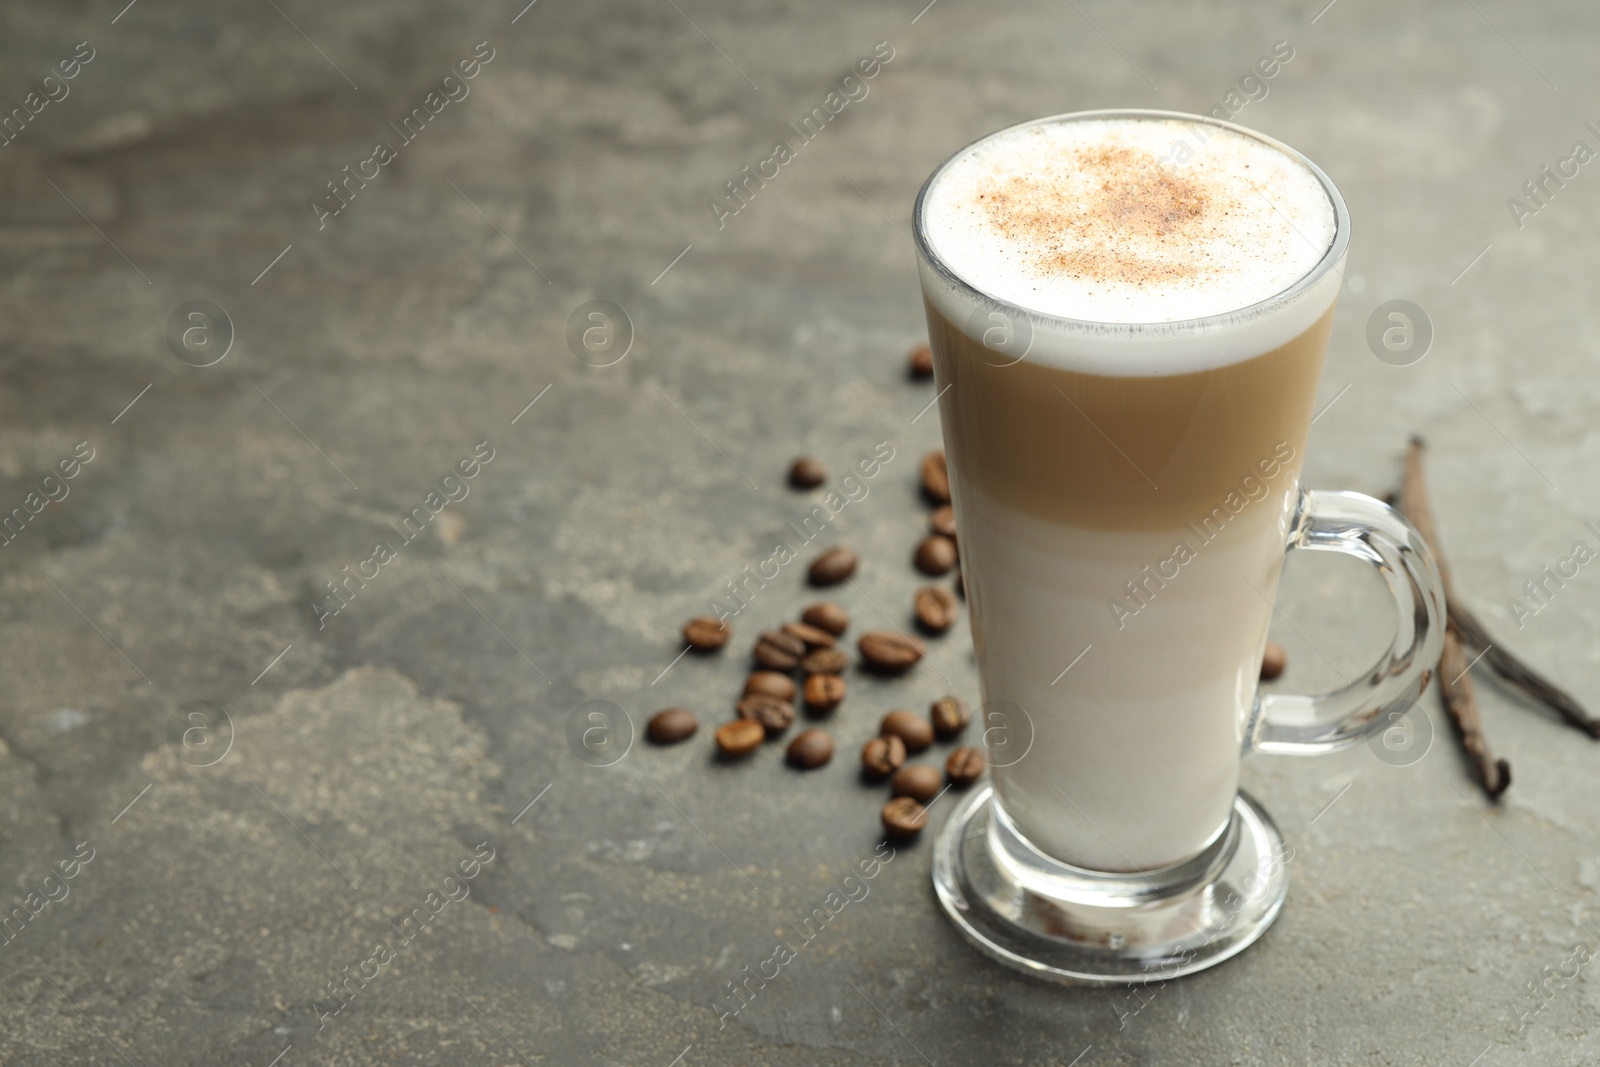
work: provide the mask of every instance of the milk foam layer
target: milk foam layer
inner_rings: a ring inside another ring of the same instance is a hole
[[[1335,245],[1342,205],[1311,167],[1262,139],[1201,121],[1155,116],[1088,117],[1045,120],[1001,131],[960,152],[930,179],[919,204],[919,227],[929,251],[958,282],[924,262],[924,291],[948,318],[980,337],[994,303],[1079,322],[1068,334],[1035,322],[1027,358],[1038,362],[1097,373],[1147,375],[1203,370],[1258,355],[1296,336],[1325,312],[1337,295],[1339,263],[1285,300],[1261,305],[1316,272]],[[1192,322],[1232,312],[1241,314],[1200,324]]]

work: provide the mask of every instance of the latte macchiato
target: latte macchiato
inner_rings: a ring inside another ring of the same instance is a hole
[[[1005,129],[954,154],[924,184],[913,218],[959,544],[983,697],[980,721],[993,781],[957,799],[935,841],[931,881],[948,918],[981,951],[1028,974],[1073,983],[1153,982],[1221,964],[1257,940],[1283,908],[1293,850],[1259,803],[1238,788],[1240,762],[1252,752],[1312,756],[1372,740],[1424,691],[1442,649],[1446,614],[1442,581],[1422,535],[1384,503],[1357,493],[1301,489],[1299,475],[1351,228],[1344,203],[1330,179],[1293,149],[1230,123],[1167,112],[1123,111],[1056,116]],[[1257,681],[1283,557],[1296,548],[1341,553],[1372,567],[1391,593],[1393,638],[1372,665],[1329,693],[1259,692]]]
[[[1334,200],[1317,172],[1264,139],[1195,119],[1091,116],[1046,120],[1000,132],[958,154],[930,179],[917,208],[923,282],[973,635],[986,705],[1022,708],[1032,740],[1026,756],[992,771],[1003,813],[1027,841],[1056,860],[1097,871],[1149,870],[1192,858],[1223,830],[1237,793],[1240,756],[1287,537],[1298,501],[1300,468],[1340,278]]]

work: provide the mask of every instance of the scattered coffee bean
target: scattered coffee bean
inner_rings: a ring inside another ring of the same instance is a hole
[[[936,504],[947,504],[951,502],[946,458],[943,450],[927,453],[921,464],[921,479],[922,487],[927,497]]]
[[[830,548],[817,557],[811,564],[809,570],[809,577],[812,584],[819,586],[833,585],[846,580],[855,572],[859,559],[856,553],[843,545]]]
[[[791,703],[763,694],[755,694],[741,698],[736,707],[739,718],[757,722],[762,725],[767,736],[776,736],[782,733],[794,722],[795,710]]]
[[[800,661],[801,668],[809,674],[842,674],[849,666],[848,656],[842,651],[836,648],[816,649],[808,654]]]
[[[835,673],[820,673],[811,675],[805,680],[804,691],[804,699],[808,708],[817,711],[830,711],[838,707],[845,698],[846,684],[843,677]]]
[[[827,472],[820,462],[810,456],[803,456],[794,460],[789,472],[789,482],[794,488],[805,489],[814,488],[822,484],[827,478]]]
[[[731,629],[724,622],[712,617],[696,617],[691,619],[684,625],[682,633],[688,644],[697,651],[711,651],[721,648],[731,635]]]
[[[1260,673],[1260,678],[1264,680],[1272,680],[1277,678],[1284,672],[1287,662],[1286,650],[1278,643],[1269,640],[1265,647]]]
[[[797,691],[795,681],[788,675],[779,671],[763,670],[752,673],[747,679],[743,692],[746,696],[759,694],[771,696],[781,700],[793,701]]]
[[[889,801],[882,810],[881,818],[885,830],[891,837],[908,838],[917,836],[926,824],[926,810],[922,804],[908,796],[900,796]]]
[[[960,615],[957,599],[953,593],[940,587],[929,586],[918,591],[914,600],[915,615],[920,626],[931,633],[942,633],[950,629]]]
[[[954,750],[946,760],[946,773],[951,784],[958,788],[964,788],[972,784],[981,776],[986,762],[983,752],[976,747],[963,746]]]
[[[925,804],[937,796],[943,787],[943,778],[934,766],[927,764],[916,764],[902,767],[891,780],[892,795],[898,797],[909,797]]]
[[[908,752],[913,753],[923,751],[931,745],[934,739],[934,730],[931,724],[924,718],[906,710],[895,710],[886,714],[880,724],[881,735],[899,737]]]
[[[843,633],[849,627],[849,615],[837,605],[829,602],[819,602],[806,608],[802,616],[802,621],[809,625],[817,627],[837,636]]]
[[[933,376],[933,363],[930,345],[920,344],[912,348],[908,354],[908,374],[914,379],[925,379]]]
[[[950,504],[945,504],[936,509],[930,516],[930,528],[932,532],[956,540],[957,530],[953,508]]]
[[[958,555],[955,542],[941,535],[934,534],[927,537],[919,544],[914,557],[915,566],[924,573],[933,576],[939,576],[949,572],[958,562]]]
[[[804,643],[800,638],[780,631],[768,631],[761,634],[754,650],[754,658],[763,666],[776,671],[787,671],[795,668],[806,651]]]
[[[933,702],[930,708],[930,716],[935,732],[939,738],[946,740],[953,738],[964,730],[971,720],[971,710],[959,697],[947,696]]]
[[[879,671],[897,673],[907,670],[922,658],[926,647],[921,641],[895,632],[872,631],[862,635],[858,642],[858,649],[868,665]]]
[[[831,648],[835,643],[834,635],[823,629],[801,622],[786,622],[782,624],[782,631],[799,638],[803,641],[808,649]]]
[[[789,763],[800,769],[813,769],[828,763],[834,752],[834,744],[829,734],[824,730],[814,728],[803,731],[789,744],[786,754]]]
[[[882,736],[871,739],[862,749],[862,762],[865,772],[872,777],[882,778],[892,774],[903,765],[906,757],[906,748],[901,738],[894,736]]]
[[[741,719],[724,724],[715,731],[715,740],[719,749],[726,757],[745,757],[759,748],[765,736],[765,731],[760,723],[749,720]]]
[[[663,745],[676,743],[693,735],[698,729],[698,719],[690,710],[678,707],[663,709],[651,717],[647,726],[647,736],[652,742]]]

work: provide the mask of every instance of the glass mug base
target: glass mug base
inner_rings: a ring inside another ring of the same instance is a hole
[[[992,786],[986,785],[963,798],[937,836],[932,876],[940,903],[963,936],[992,959],[1034,976],[1067,984],[1102,985],[1159,981],[1203,970],[1231,958],[1257,940],[1278,915],[1288,888],[1287,862],[1293,856],[1269,815],[1243,792],[1236,797],[1231,818],[1211,844],[1192,860],[1159,870],[1128,874],[1109,874],[1072,867],[1042,854],[1017,832],[995,800]]]

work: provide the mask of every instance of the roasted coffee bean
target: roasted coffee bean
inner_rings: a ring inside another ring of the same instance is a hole
[[[836,648],[818,649],[807,654],[800,662],[801,668],[809,674],[841,674],[849,667],[849,660],[844,652]]]
[[[675,743],[691,736],[698,730],[698,719],[690,710],[679,707],[663,709],[651,717],[647,726],[647,736],[652,742],[665,745]]]
[[[697,651],[711,651],[721,648],[731,635],[731,628],[714,617],[696,617],[691,619],[684,625],[682,633],[688,644]]]
[[[1265,647],[1260,673],[1260,679],[1265,680],[1272,680],[1277,678],[1284,672],[1287,662],[1286,652],[1282,646],[1275,642],[1269,640]]]
[[[894,736],[882,736],[871,739],[862,749],[862,762],[865,772],[872,777],[885,777],[893,773],[903,765],[906,757],[906,748],[901,738]]]
[[[934,728],[926,719],[908,710],[895,710],[886,714],[880,724],[880,733],[885,736],[899,737],[908,752],[913,753],[923,751],[931,745],[934,739]]]
[[[761,634],[754,650],[754,658],[763,666],[776,671],[787,671],[795,668],[806,651],[804,643],[801,639],[780,631],[768,631]]]
[[[940,587],[929,586],[918,591],[914,600],[914,608],[918,624],[931,633],[943,633],[953,625],[959,616],[958,600],[953,593]]]
[[[947,740],[961,733],[971,720],[971,709],[959,698],[952,696],[946,696],[931,703],[929,716],[938,737]]]
[[[788,675],[779,671],[763,670],[752,673],[747,679],[744,689],[745,696],[759,694],[771,696],[781,700],[793,701],[797,691],[795,681]]]
[[[926,647],[921,641],[895,632],[872,631],[862,635],[858,642],[858,650],[868,665],[880,671],[897,673],[908,669],[921,659]]]
[[[908,796],[899,796],[889,801],[882,810],[881,818],[885,830],[891,837],[908,838],[917,836],[926,824],[926,810],[922,804]]]
[[[837,636],[843,633],[849,627],[849,615],[837,605],[829,602],[819,602],[806,608],[802,616],[802,621],[809,625],[819,628]]]
[[[923,490],[927,497],[936,504],[949,504],[951,499],[946,458],[944,451],[937,451],[926,454],[921,465],[921,481]]]
[[[933,363],[930,345],[920,344],[912,348],[908,354],[908,374],[914,379],[925,379],[933,376]]]
[[[946,762],[946,773],[951,784],[958,788],[964,788],[972,784],[981,776],[986,762],[983,752],[976,747],[963,746],[952,751]]]
[[[958,555],[955,542],[941,535],[934,534],[927,537],[919,544],[914,556],[914,563],[919,570],[931,576],[939,576],[947,573],[958,563]]]
[[[789,472],[789,482],[794,488],[809,489],[820,485],[827,479],[827,472],[820,462],[810,456],[803,456],[794,460]]]
[[[747,756],[759,747],[765,736],[765,731],[759,723],[744,718],[721,725],[715,733],[715,740],[719,749],[725,756],[734,757]]]
[[[936,509],[930,516],[930,528],[932,532],[953,539],[957,538],[957,528],[953,508],[950,504],[945,504]]]
[[[762,694],[755,694],[742,698],[738,703],[736,709],[740,718],[754,721],[760,723],[769,737],[781,734],[793,723],[795,716],[794,706],[789,702]]]
[[[819,586],[833,585],[846,580],[855,572],[859,559],[856,553],[847,547],[841,545],[830,548],[817,557],[811,564],[809,570],[809,578],[812,584]]]
[[[823,629],[801,622],[786,622],[781,625],[784,632],[801,639],[808,649],[831,648],[835,643],[834,635]]]
[[[804,699],[808,708],[817,711],[830,711],[841,705],[846,693],[846,684],[843,677],[834,673],[820,673],[811,675],[805,680],[804,691]]]
[[[813,769],[828,763],[834,752],[834,744],[829,734],[822,729],[812,728],[802,732],[789,744],[786,754],[788,762],[798,768],[805,769]]]
[[[910,797],[924,804],[936,797],[943,787],[943,778],[934,766],[927,764],[916,764],[902,767],[891,780],[892,795],[898,797]]]

